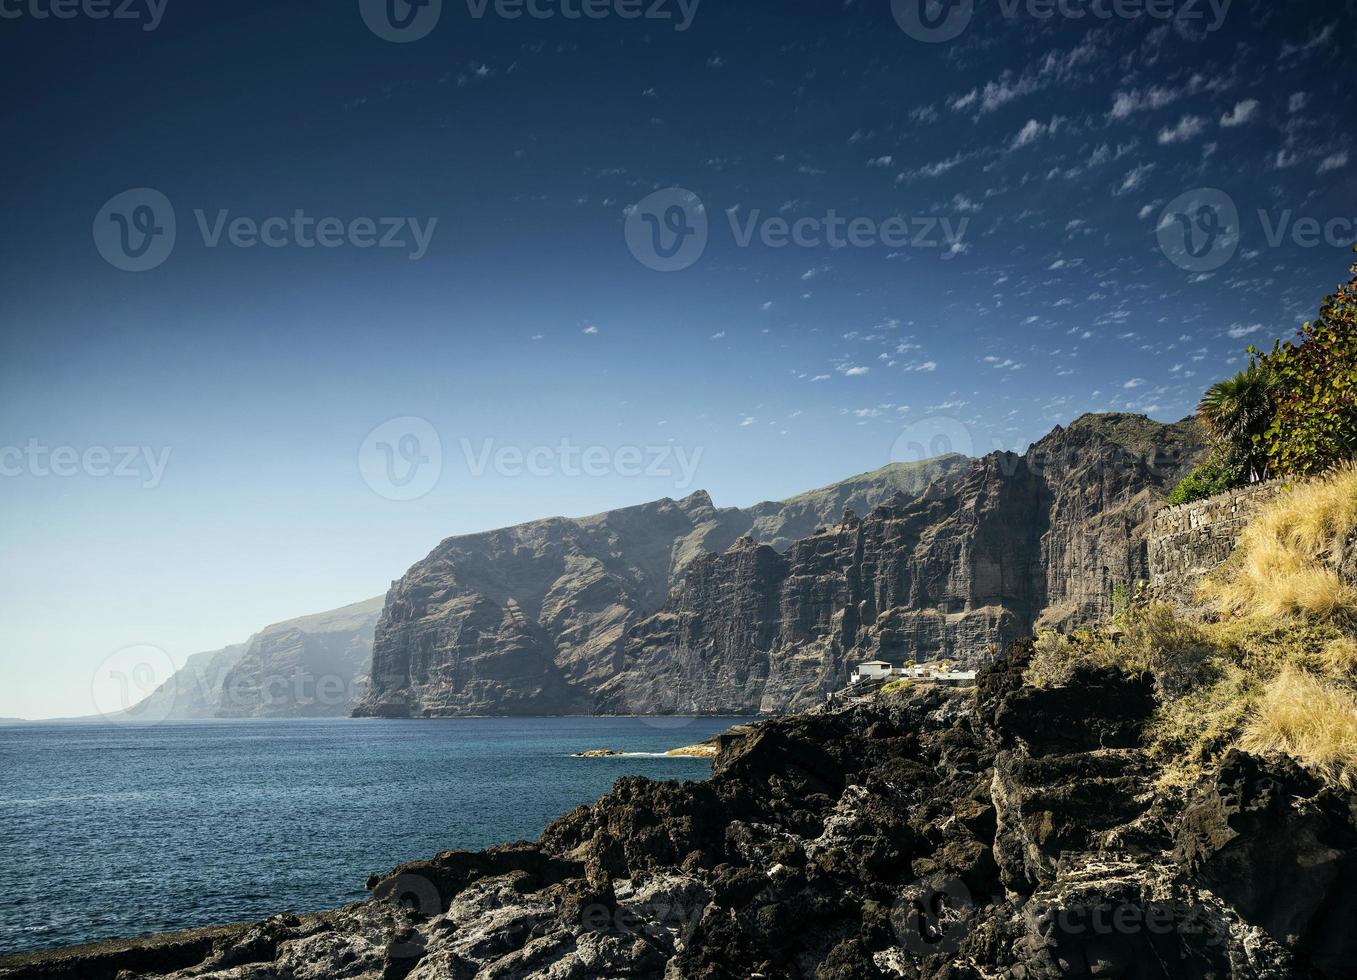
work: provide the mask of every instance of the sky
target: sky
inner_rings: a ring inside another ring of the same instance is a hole
[[[556,514],[578,515],[706,489],[720,506],[776,499],[935,450],[1016,450],[1087,411],[1134,411],[1169,422],[1190,414],[1205,386],[1246,364],[1245,348],[1292,335],[1347,272],[1357,210],[1354,134],[1357,6],[1347,0],[979,0],[874,2],[613,0],[226,3],[215,0],[61,1],[0,0],[0,72],[7,98],[0,245],[0,717],[90,714],[101,667],[129,646],[160,649],[171,662],[243,639],[268,623],[378,595],[444,537]]]

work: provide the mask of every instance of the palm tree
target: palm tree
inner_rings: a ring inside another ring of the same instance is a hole
[[[1271,422],[1275,410],[1270,373],[1266,367],[1255,361],[1250,367],[1231,378],[1213,385],[1204,395],[1197,410],[1198,417],[1210,438],[1229,456],[1245,464],[1254,482],[1267,476],[1267,456],[1256,443],[1255,438],[1261,439]]]

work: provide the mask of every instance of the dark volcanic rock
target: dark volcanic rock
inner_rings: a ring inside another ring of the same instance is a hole
[[[1323,784],[1285,760],[1233,755],[1191,792],[1161,791],[1138,734],[1148,712],[1145,685],[1093,671],[1078,673],[1065,689],[1033,692],[1017,680],[1026,654],[1020,645],[971,692],[921,685],[906,694],[745,726],[725,739],[709,780],[680,784],[625,777],[602,799],[556,820],[537,842],[439,855],[370,879],[371,901],[319,916],[0,961],[0,977],[247,980],[334,978],[438,980],[594,980],[598,978],[823,980],[827,978],[971,980],[1085,977],[1225,979],[1352,976],[1357,796]]]
[[[1177,854],[1206,886],[1272,935],[1289,938],[1297,950],[1332,975],[1350,975],[1357,960],[1357,813],[1352,796],[1325,786],[1287,759],[1264,760],[1232,751],[1213,778],[1199,787],[1179,823]]]

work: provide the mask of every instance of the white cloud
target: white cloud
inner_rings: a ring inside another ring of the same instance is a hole
[[[1012,149],[1020,148],[1031,144],[1042,138],[1055,135],[1064,121],[1063,117],[1053,116],[1049,123],[1042,123],[1035,119],[1030,119],[1012,140],[1010,145]]]
[[[1290,113],[1294,114],[1299,112],[1305,108],[1309,101],[1309,94],[1303,91],[1293,93],[1289,100],[1289,109]]]
[[[1228,336],[1233,339],[1239,339],[1265,330],[1262,324],[1254,324],[1248,325],[1236,324],[1228,329]]]
[[[1130,390],[1138,388],[1147,383],[1144,379],[1135,378],[1128,381],[1123,384],[1123,389]]]
[[[1183,95],[1182,91],[1160,86],[1154,86],[1144,91],[1134,90],[1116,93],[1112,108],[1109,113],[1111,118],[1120,120],[1128,118],[1136,113],[1162,108],[1175,102]]]
[[[1194,115],[1184,115],[1175,127],[1162,128],[1158,136],[1158,142],[1163,145],[1192,141],[1204,131],[1206,124],[1204,118]]]
[[[1317,174],[1323,174],[1335,170],[1345,168],[1349,163],[1349,155],[1345,150],[1326,157],[1320,164],[1317,170]]]
[[[897,178],[898,181],[920,178],[934,178],[944,175],[962,163],[964,158],[959,152],[952,157],[922,166],[914,170],[901,173]]]
[[[1151,172],[1155,169],[1155,164],[1149,163],[1135,167],[1127,173],[1120,185],[1114,193],[1118,196],[1135,191],[1143,185]]]
[[[724,339],[728,334],[724,331],[720,331],[715,333],[711,336],[711,339],[715,340]]]
[[[1242,126],[1254,119],[1261,104],[1257,99],[1248,99],[1239,102],[1230,112],[1222,116],[1220,123],[1221,127],[1230,128]]]
[[[854,377],[869,374],[870,368],[863,366],[850,366],[841,369],[842,373],[849,377]]]
[[[1285,59],[1295,55],[1305,57],[1326,46],[1333,37],[1337,26],[1336,22],[1331,22],[1304,43],[1299,45],[1294,45],[1290,43],[1282,43],[1281,58]]]
[[[598,326],[590,325],[584,328],[582,332],[587,335],[597,335],[599,332]]]
[[[1283,147],[1278,152],[1272,162],[1274,169],[1287,169],[1294,166],[1300,162],[1300,156],[1288,148]]]

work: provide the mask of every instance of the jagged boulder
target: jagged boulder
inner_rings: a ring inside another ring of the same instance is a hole
[[[1177,825],[1175,857],[1190,868],[1198,881],[1234,908],[1245,921],[1257,925],[1332,976],[1348,975],[1357,959],[1357,811],[1353,795],[1331,788],[1284,757],[1263,759],[1233,750],[1217,770],[1200,783]]]

